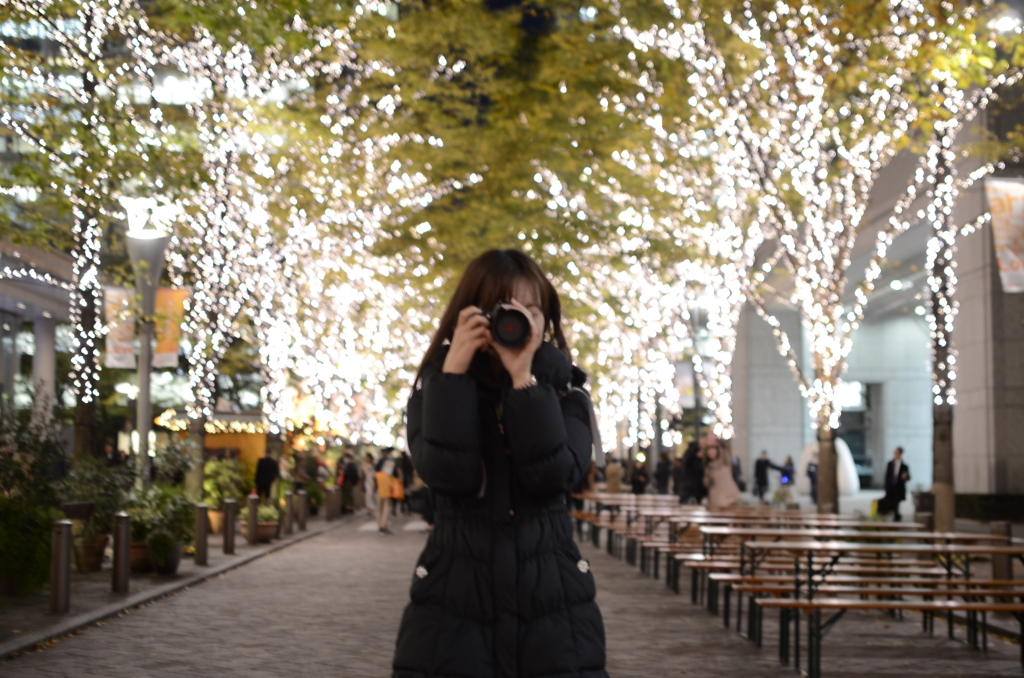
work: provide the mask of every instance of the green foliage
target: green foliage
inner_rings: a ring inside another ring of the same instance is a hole
[[[258,522],[277,522],[280,518],[280,512],[276,507],[270,504],[262,504],[258,507],[257,516]]]
[[[195,468],[199,450],[199,444],[193,438],[187,437],[182,438],[172,433],[169,445],[159,453],[154,459],[157,481],[172,486],[181,484],[185,474],[191,471]]]
[[[14,584],[16,595],[31,595],[48,582],[52,523],[64,517],[59,510],[58,482],[66,467],[58,417],[43,425],[33,424],[29,411],[13,413],[3,408],[0,412],[0,577]]]
[[[168,561],[172,558],[178,544],[178,540],[169,532],[163,530],[159,530],[151,533],[146,540],[147,548],[150,558],[156,568],[163,568]]]
[[[304,488],[308,494],[311,507],[320,507],[324,505],[326,496],[321,483],[313,481],[305,483]]]
[[[132,542],[147,541],[156,533],[168,534],[177,542],[188,542],[193,538],[195,525],[195,506],[180,489],[156,486],[146,491],[137,493],[130,504],[131,526],[131,538]]]
[[[10,498],[0,497],[0,579],[4,579],[13,585],[13,592],[17,595],[31,595],[43,588],[49,580],[50,566],[51,533],[53,523],[63,517],[61,513],[52,507],[30,506]]]
[[[211,459],[205,463],[203,487],[204,493],[204,502],[213,510],[223,510],[223,503],[225,499],[235,499],[240,501],[244,495],[242,489],[244,481],[239,465],[236,461],[229,460]]]
[[[115,514],[125,508],[126,498],[125,494],[131,483],[131,473],[123,466],[110,466],[102,459],[91,457],[84,457],[75,461],[69,473],[60,484],[60,493],[63,500],[72,501],[93,502],[91,517],[86,523],[82,537],[87,541],[92,541],[100,535],[110,534],[113,530]]]

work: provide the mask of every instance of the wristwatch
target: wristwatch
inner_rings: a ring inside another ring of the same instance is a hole
[[[538,382],[535,375],[531,374],[530,378],[526,384],[522,386],[516,388],[513,390],[524,390],[536,386]]]

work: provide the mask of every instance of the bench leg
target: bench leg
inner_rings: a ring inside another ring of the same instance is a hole
[[[717,582],[709,578],[707,581],[707,597],[706,602],[707,610],[712,614],[717,615],[717,607],[718,599]]]
[[[652,552],[653,558],[653,578],[657,581],[660,575],[659,574],[660,556],[661,552],[660,549],[657,549]]]
[[[793,655],[794,667],[799,675],[800,673],[800,629],[801,625],[800,618],[801,616],[799,610],[793,610],[792,614],[793,628]]]
[[[727,583],[723,589],[723,608],[724,606],[723,615],[724,627],[729,629],[731,621],[730,618],[731,596],[732,590],[731,584]]]
[[[756,643],[756,601],[754,596],[749,596],[748,601],[747,638],[750,641]]]
[[[779,633],[779,657],[781,665],[787,665],[789,662],[789,610],[785,608],[780,608]]]
[[[984,652],[987,652],[988,647],[987,640],[987,612],[982,611],[982,616],[981,626],[982,638],[982,648]],[[1024,643],[1024,640],[1020,641]]]
[[[756,602],[756,598],[752,598],[751,603],[751,608],[755,610],[754,621],[754,639],[755,647],[761,649],[763,645],[762,641],[763,639],[762,633],[763,621],[763,608]]]
[[[639,568],[641,573],[647,575],[647,556],[648,550],[646,545],[640,544],[640,566]]]
[[[820,678],[821,652],[821,613],[820,609],[814,609],[808,632],[808,678]]]

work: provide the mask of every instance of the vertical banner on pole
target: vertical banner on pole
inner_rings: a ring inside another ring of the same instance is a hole
[[[988,178],[985,181],[986,195],[989,204],[995,249],[1003,291],[1009,293],[1017,293],[1024,292],[1024,179]]]
[[[181,337],[181,325],[185,314],[184,303],[189,293],[188,289],[160,288],[156,292],[155,320],[156,346],[152,364],[154,368],[173,368],[178,366],[179,345]]]
[[[136,363],[134,342],[135,328],[135,321],[132,301],[133,291],[119,287],[104,287],[104,301],[107,329],[105,340],[106,353],[103,366],[110,368],[135,369]]]

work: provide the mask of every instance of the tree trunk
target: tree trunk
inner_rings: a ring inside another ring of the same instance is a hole
[[[203,466],[205,462],[205,431],[206,417],[202,417],[195,419],[190,418],[188,436],[191,443],[190,447],[195,465],[194,469],[186,475],[185,485],[187,494],[197,502],[202,500],[203,494],[204,471]]]
[[[835,447],[835,431],[829,426],[827,421],[820,421],[817,434],[818,440],[818,460],[817,505],[819,513],[828,514],[838,513],[837,457]]]
[[[932,490],[934,498],[934,529],[939,532],[948,532],[955,531],[955,500],[953,480],[953,457],[952,434],[953,406],[948,403],[933,405],[933,479]]]
[[[74,454],[76,459],[95,455],[97,451],[95,442],[96,424],[96,399],[85,403],[80,392],[76,401],[75,417]],[[82,302],[79,327],[83,329],[85,336],[79,337],[79,344],[89,348],[81,351],[81,356],[84,360],[93,364],[81,370],[81,374],[95,374],[95,364],[96,358],[91,348],[91,342],[86,341],[96,322],[96,301],[94,288],[81,289]],[[92,384],[83,385],[83,390],[90,389]]]

